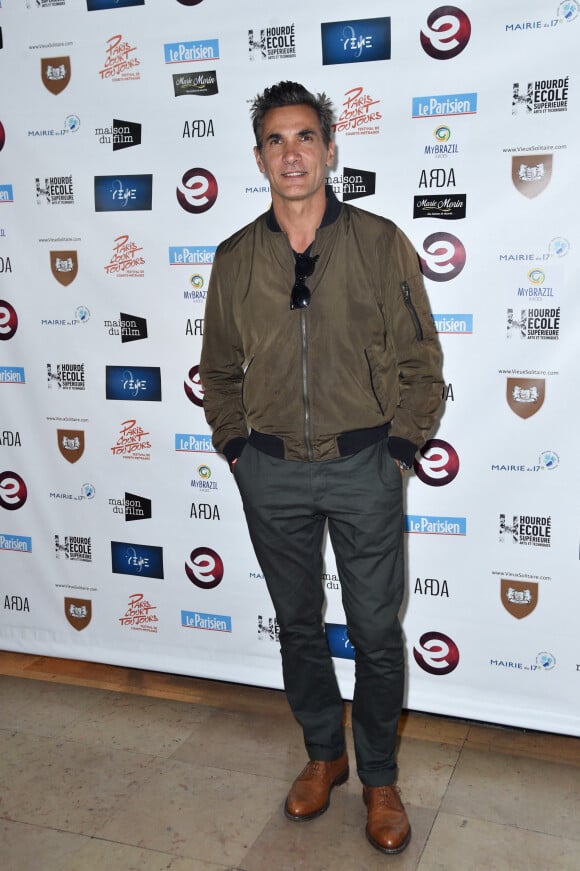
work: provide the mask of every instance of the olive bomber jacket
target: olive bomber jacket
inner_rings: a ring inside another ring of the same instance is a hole
[[[341,202],[327,189],[327,210],[308,254],[317,259],[313,274],[305,280],[312,295],[308,308],[290,310],[290,294],[295,276],[295,257],[286,235],[279,229],[272,209],[221,243],[216,252],[207,296],[200,374],[204,392],[204,409],[216,450],[225,454],[230,463],[241,453],[250,431],[277,437],[287,460],[322,461],[341,456],[340,435],[389,424],[389,449],[394,458],[410,463],[435,426],[442,403],[441,352],[415,251],[406,236],[392,221]]]

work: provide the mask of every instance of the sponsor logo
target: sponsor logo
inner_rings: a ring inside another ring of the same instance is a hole
[[[74,464],[82,457],[85,447],[85,436],[84,431],[80,430],[62,429],[57,429],[57,442],[60,453],[69,463]]]
[[[200,62],[198,61],[217,60],[220,56],[218,39],[209,39],[196,41],[169,43],[164,44],[164,59],[166,64]]]
[[[204,318],[200,318],[192,319],[188,318],[186,322],[185,335],[198,336],[203,336]]]
[[[203,407],[203,403],[204,393],[199,374],[199,365],[195,365],[189,370],[187,380],[184,381],[184,390],[186,395],[191,402],[199,407]]]
[[[0,533],[0,550],[5,550],[23,553],[28,553],[32,552],[32,538],[27,536],[4,534]]]
[[[519,286],[517,292],[518,296],[525,296],[534,298],[547,297],[554,297],[554,288],[550,286],[543,286],[546,279],[546,274],[544,270],[536,267],[527,271],[528,286]]]
[[[153,176],[149,174],[119,176],[95,176],[94,183],[95,212],[114,211],[152,210],[152,186]]]
[[[513,412],[523,419],[527,419],[537,413],[543,405],[545,398],[545,379],[519,377],[515,378],[508,377],[506,385],[506,397],[508,405]]]
[[[415,595],[436,597],[443,598],[449,598],[449,591],[447,581],[444,579],[441,581],[435,578],[425,578],[423,579],[418,577],[415,582],[414,593]]]
[[[47,363],[47,383],[49,388],[57,387],[58,389],[69,390],[85,390],[85,363]]]
[[[438,334],[462,335],[473,334],[473,314],[467,314],[447,313],[445,314],[433,314],[432,317]]]
[[[106,366],[106,399],[115,400],[161,401],[161,372],[160,367],[138,367],[126,368],[122,366]]]
[[[513,515],[510,519],[504,514],[499,515],[499,540],[502,544],[507,541],[524,546],[551,547],[551,516]]]
[[[379,108],[381,100],[375,99],[364,91],[362,85],[347,90],[344,94],[345,99],[342,104],[342,110],[339,115],[338,120],[333,126],[335,133],[340,133],[344,132],[347,136],[352,135],[368,135],[380,133],[380,126],[377,122],[383,118]]]
[[[107,275],[114,275],[117,277],[143,277],[145,273],[142,267],[145,263],[145,259],[139,252],[143,252],[143,246],[138,246],[135,242],[131,241],[127,234],[123,234],[114,239],[113,251],[109,262],[104,268]]]
[[[0,151],[2,151],[6,141],[6,137],[5,128],[2,122],[0,120]]]
[[[87,0],[87,11],[96,11],[121,8],[133,6],[142,6],[145,4],[145,0]]]
[[[61,536],[56,533],[54,537],[55,547],[55,554],[58,559],[83,562],[92,562],[92,545],[90,537],[80,536]]]
[[[558,340],[560,329],[560,307],[555,308],[543,308],[521,309],[518,317],[511,308],[507,310],[507,337],[511,338],[514,333],[521,338],[529,340]]]
[[[186,628],[198,629],[232,633],[232,619],[230,616],[188,611],[182,610],[181,613],[182,626]]]
[[[12,339],[16,332],[18,327],[18,317],[15,309],[8,301],[0,299],[0,341],[4,340],[6,341]]]
[[[528,198],[534,198],[543,192],[551,181],[552,173],[553,155],[549,153],[543,154],[531,153],[533,154],[520,154],[512,157],[512,181],[517,191]]]
[[[195,273],[190,276],[191,289],[185,290],[183,292],[184,299],[193,301],[194,302],[204,302],[207,296],[207,292],[204,288],[205,282],[203,276],[197,273]]]
[[[26,384],[25,371],[23,367],[9,366],[0,366],[0,384],[4,384],[8,383],[13,384]]]
[[[163,548],[155,546],[111,541],[112,573],[134,575],[142,577],[163,579]]]
[[[469,41],[471,33],[471,24],[467,14],[457,7],[447,5],[439,7],[429,14],[426,24],[420,32],[420,42],[425,52],[431,57],[438,60],[444,60],[454,58],[464,50]]]
[[[224,565],[222,560],[218,553],[209,547],[196,547],[190,554],[189,558],[185,563],[185,572],[190,581],[196,586],[202,589],[213,589],[221,583],[224,575]]]
[[[63,492],[49,491],[49,498],[55,500],[62,502],[68,501],[69,502],[74,502],[90,500],[94,498],[96,491],[95,486],[89,483],[86,483],[82,485],[79,496],[68,492]]]
[[[201,503],[191,503],[189,519],[218,521],[221,520],[218,506],[199,502]]]
[[[466,251],[462,242],[454,235],[444,232],[436,232],[426,237],[423,243],[423,256],[420,255],[421,270],[424,276],[434,281],[440,282],[452,280],[460,274],[466,264]]]
[[[141,123],[114,119],[111,127],[96,127],[94,133],[97,137],[100,144],[112,144],[112,150],[115,151],[139,145],[141,144],[142,128]]]
[[[536,607],[538,600],[538,583],[529,581],[524,582],[506,579],[502,578],[500,582],[500,592],[501,602],[503,606],[509,614],[517,619],[521,619],[529,616]]]
[[[141,340],[148,338],[147,325],[147,320],[141,317],[121,312],[118,320],[104,320],[104,326],[110,336],[121,336],[121,342],[124,343]]]
[[[10,203],[14,202],[13,188],[11,184],[0,184],[0,203]]]
[[[270,617],[266,618],[262,615],[258,615],[257,622],[257,628],[258,640],[262,641],[262,640],[267,639],[275,642],[279,642],[280,628],[276,617]]]
[[[459,148],[455,142],[448,142],[451,138],[451,128],[444,124],[438,124],[433,131],[434,144],[426,145],[423,153],[428,157],[448,157],[453,154],[459,154]]]
[[[207,434],[187,434],[179,433],[175,435],[175,450],[183,452],[194,452],[215,453],[215,449],[212,444],[211,435]]]
[[[574,21],[578,16],[580,9],[580,4],[575,0],[564,0],[564,2],[559,3],[557,9],[555,18],[549,19],[525,20],[506,24],[504,29],[508,32],[519,32],[549,28]]]
[[[149,461],[151,458],[150,450],[152,446],[147,437],[151,434],[142,428],[135,419],[129,419],[122,422],[118,438],[115,444],[111,449],[113,455],[129,459]]]
[[[356,20],[321,23],[322,57],[323,65],[341,64],[385,60],[389,60],[391,56],[391,17],[382,17]]]
[[[39,205],[45,202],[49,205],[57,205],[74,204],[74,192],[72,175],[67,176],[53,177],[46,177],[43,179],[36,177],[36,200]]]
[[[17,510],[23,507],[26,502],[28,494],[27,487],[22,477],[13,471],[4,471],[0,473],[0,507],[9,510]]]
[[[90,318],[90,311],[85,305],[79,306],[75,309],[75,316],[69,320],[65,318],[41,318],[41,326],[68,327],[87,323]]]
[[[190,486],[200,490],[217,490],[218,488],[217,482],[211,481],[212,473],[210,466],[204,463],[197,467],[197,480],[194,478],[191,479]]]
[[[462,517],[429,516],[419,515],[405,515],[404,520],[404,532],[411,534],[450,535],[464,536],[467,534],[466,523],[466,518]]]
[[[49,8],[61,6],[65,6],[66,4],[65,0],[36,0],[36,8]],[[26,8],[28,9],[32,8],[32,4],[31,0],[26,0]],[[0,6],[1,8],[1,1]]]
[[[0,274],[11,273],[12,269],[11,260],[9,256],[3,257],[5,256],[0,256]]]
[[[414,97],[412,100],[412,117],[417,118],[447,116],[470,114],[475,114],[477,111],[477,93],[473,92],[466,93],[450,94]]]
[[[50,93],[57,95],[63,91],[68,85],[71,79],[71,61],[69,56],[62,56],[58,57],[43,58],[40,60],[41,70],[41,81]]]
[[[98,71],[102,80],[109,79],[114,82],[125,81],[133,81],[141,79],[139,69],[140,61],[136,53],[137,47],[124,40],[122,34],[115,34],[106,41],[105,59],[103,67]]]
[[[295,35],[295,24],[284,25],[272,26],[259,29],[248,29],[248,37],[249,57],[250,61],[259,60],[272,60],[296,58]]]
[[[566,256],[570,249],[570,243],[566,238],[559,236],[550,240],[547,251],[540,252],[536,254],[529,252],[512,252],[502,253],[498,254],[500,262],[521,262],[546,261],[552,258],[560,258]]]
[[[107,503],[111,506],[113,514],[120,514],[124,516],[125,521],[130,521],[146,519],[151,519],[152,515],[152,503],[150,499],[130,493],[126,492],[124,499],[118,499],[110,498]]]
[[[556,664],[555,658],[551,653],[545,652],[541,652],[537,654],[534,662],[527,664],[521,661],[504,658],[498,659],[492,658],[489,663],[491,667],[521,670],[535,672],[552,670]]]
[[[440,197],[426,196],[414,196],[413,205],[413,218],[436,218],[450,220],[455,220],[465,218],[466,214],[466,194],[454,194],[451,196]]]
[[[182,208],[186,211],[193,214],[200,214],[210,209],[214,204],[218,195],[218,185],[215,176],[205,168],[195,167],[185,172],[176,190],[177,199]]]
[[[65,616],[70,625],[77,631],[81,631],[87,627],[91,620],[92,616],[92,600],[64,597],[64,610]]]
[[[74,281],[78,273],[78,255],[76,250],[52,250],[49,252],[51,272],[53,276],[61,285],[66,287]]]
[[[216,250],[216,246],[193,245],[191,246],[169,246],[169,261],[170,265],[186,266],[199,265],[211,265],[214,260]]]
[[[12,595],[6,594],[4,600],[4,609],[7,610],[19,612],[30,612],[30,606],[28,597],[22,597],[18,595]]]
[[[552,471],[559,467],[559,457],[557,453],[551,450],[541,451],[536,463],[496,463],[491,465],[491,472],[520,472],[533,473],[545,471]]]
[[[459,663],[460,657],[459,650],[455,642],[448,636],[440,632],[432,631],[423,634],[413,649],[414,660],[425,671],[433,675],[446,675],[455,670]]]
[[[435,168],[428,171],[424,169],[421,172],[418,187],[432,188],[455,187],[456,185],[454,169]]]
[[[569,77],[564,78],[530,81],[523,85],[514,82],[512,90],[512,115],[524,114],[528,115],[567,111],[568,105]]]
[[[458,474],[460,465],[459,456],[451,444],[440,439],[429,439],[420,450],[420,459],[414,461],[414,468],[417,475],[423,483],[437,487],[444,486],[452,482]]]
[[[79,116],[75,114],[67,115],[61,127],[57,128],[51,127],[40,129],[28,129],[28,137],[42,138],[61,136],[77,132],[80,128],[80,124],[81,124]]]
[[[454,392],[452,383],[448,383],[443,385],[442,389],[442,393],[441,397],[443,401],[447,402],[448,401],[454,402]]]
[[[120,624],[133,630],[144,631],[155,633],[158,631],[158,616],[154,613],[157,609],[157,606],[151,604],[142,593],[133,593],[129,597],[126,611],[123,616],[118,619]]]
[[[209,96],[218,94],[217,72],[212,70],[198,73],[176,74],[172,76],[175,97],[186,95],[201,96]]]
[[[354,660],[356,651],[348,636],[348,631],[346,625],[331,623],[325,623],[325,633],[329,649],[332,657]]]
[[[213,120],[196,119],[191,121],[185,121],[182,133],[182,138],[202,138],[211,137],[215,136],[214,131]]]
[[[326,184],[331,186],[335,194],[342,195],[343,202],[345,202],[375,194],[376,178],[376,173],[358,169],[344,167],[342,175],[326,177]]]

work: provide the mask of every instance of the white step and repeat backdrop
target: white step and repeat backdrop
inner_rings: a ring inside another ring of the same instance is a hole
[[[248,103],[267,85],[288,78],[329,93],[337,108],[337,161],[329,180],[340,199],[394,218],[417,247],[445,355],[445,415],[406,485],[408,592],[403,613],[408,655],[408,708],[580,735],[579,553],[577,432],[578,418],[579,226],[577,196],[580,78],[578,2],[535,0],[437,6],[433,0],[346,3],[298,1],[288,13],[256,0],[0,0],[0,530],[0,647],[9,650],[83,659],[275,687],[282,683],[275,616],[243,522],[239,496],[224,460],[212,451],[198,374],[206,291],[216,244],[269,206],[269,190],[253,159]],[[345,698],[353,691],[353,651],[347,639],[334,557],[328,548],[324,577],[328,636]]]

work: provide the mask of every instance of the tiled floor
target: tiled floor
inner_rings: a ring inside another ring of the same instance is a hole
[[[445,718],[407,713],[401,722],[399,785],[411,819],[413,837],[408,850],[391,858],[375,851],[364,839],[365,812],[356,775],[334,792],[328,813],[303,825],[286,820],[281,809],[289,783],[305,763],[301,736],[279,692],[76,662],[0,652],[0,868],[4,871],[220,871],[371,871],[388,868],[423,871],[580,871],[580,742],[573,738],[489,727]]]

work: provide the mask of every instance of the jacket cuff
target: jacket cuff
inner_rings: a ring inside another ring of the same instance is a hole
[[[403,460],[411,469],[413,466],[415,455],[418,449],[418,446],[404,438],[394,436],[390,436],[387,441],[387,445],[390,455],[396,460]]]
[[[247,438],[241,437],[236,437],[227,442],[223,450],[223,453],[227,460],[231,471],[232,467],[232,462],[240,456],[247,442]]]

